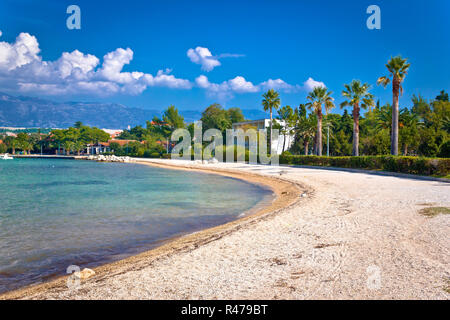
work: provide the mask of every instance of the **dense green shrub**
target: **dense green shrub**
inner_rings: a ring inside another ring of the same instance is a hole
[[[282,155],[280,158],[280,164],[318,166],[348,168],[374,170],[379,170],[403,173],[411,174],[445,176],[450,173],[450,159],[438,158],[405,157],[385,156],[372,156],[350,157],[331,157]]]
[[[440,149],[439,156],[445,158],[450,158],[450,140],[447,141],[441,145]]]
[[[145,158],[161,158],[161,154],[159,152],[155,152],[154,150],[147,149],[149,150],[145,150],[143,156]]]
[[[7,149],[7,148],[6,144],[2,143],[0,143],[0,154],[5,153],[6,153]]]

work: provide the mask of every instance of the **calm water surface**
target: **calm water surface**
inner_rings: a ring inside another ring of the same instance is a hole
[[[22,286],[47,280],[52,277],[64,274],[68,266],[73,264],[85,268],[117,260],[146,250],[171,237],[217,225],[236,219],[241,214],[259,204],[271,201],[273,196],[270,190],[235,179],[202,173],[162,169],[137,164],[99,163],[88,161],[37,159],[16,159],[12,160],[0,160],[0,292],[11,290]]]

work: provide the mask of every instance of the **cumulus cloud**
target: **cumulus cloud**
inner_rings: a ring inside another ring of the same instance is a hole
[[[238,76],[232,79],[223,82],[219,84],[215,83],[211,83],[205,75],[200,75],[195,81],[198,87],[205,89],[210,95],[217,96],[222,99],[234,97],[233,96],[234,93],[253,93],[259,91],[259,87],[254,85],[252,82],[248,81],[242,76]]]
[[[296,93],[302,91],[310,92],[312,87],[319,86],[325,86],[324,83],[315,81],[311,78],[304,82],[303,86],[298,84],[294,85],[288,83],[281,79],[269,79],[258,84],[254,84],[243,77],[239,76],[221,83],[211,83],[205,75],[201,75],[195,79],[196,86],[206,90],[209,95],[216,96],[222,99],[231,98],[236,94],[262,92],[271,89],[286,93]]]
[[[55,66],[58,71],[59,71],[61,78],[65,79],[66,78],[73,75],[75,76],[78,75],[86,74],[94,70],[98,65],[100,61],[96,56],[88,54],[86,55],[75,49],[72,53],[64,52],[60,58],[56,61]]]
[[[303,87],[306,91],[310,92],[311,91],[316,87],[326,87],[324,83],[322,82],[316,81],[312,78],[310,77],[304,82]]]
[[[126,72],[122,70],[132,62],[134,53],[130,48],[119,48],[106,54],[100,59],[94,55],[75,50],[71,52],[63,52],[56,61],[44,61],[40,55],[39,41],[35,37],[27,33],[20,33],[13,43],[0,42],[0,89],[49,95],[70,95],[87,94],[97,96],[119,94],[138,95],[150,87],[162,87],[174,89],[191,89],[194,85],[204,90],[210,95],[225,99],[231,98],[236,94],[244,94],[261,92],[271,88],[286,93],[295,93],[303,90],[308,92],[318,86],[326,85],[309,77],[302,85],[290,84],[281,79],[269,79],[258,84],[252,82],[240,76],[218,83],[213,83],[204,75],[198,76],[193,84],[190,80],[175,77],[170,69],[160,70],[153,74],[137,71]],[[226,54],[215,56],[206,48],[199,47],[188,50],[188,55],[192,62],[200,64],[205,71],[209,71],[220,65],[219,59],[229,57],[238,57],[242,55]]]
[[[213,57],[209,49],[201,47],[196,47],[198,48],[192,49],[192,48],[187,51],[187,55],[193,63],[201,65],[201,69],[208,72],[212,70],[216,67],[221,65],[221,64],[217,58]]]
[[[297,85],[291,85],[287,83],[283,80],[282,79],[278,79],[272,80],[274,79],[270,79],[266,81],[261,83],[259,86],[265,90],[272,89],[280,91],[288,92],[292,92],[298,90],[300,87]]]
[[[32,62],[35,61],[40,61],[38,54],[40,52],[39,45],[36,38],[32,36],[27,33],[21,33],[16,39],[15,43],[11,44],[4,42],[0,42],[0,70],[6,71],[10,71]]]
[[[129,48],[125,49],[119,48],[105,55],[100,65],[100,59],[93,55],[83,53],[77,50],[62,53],[61,57],[55,61],[43,61],[40,55],[39,43],[35,37],[27,33],[20,33],[14,43],[0,42],[0,88],[14,89],[25,92],[43,93],[49,95],[85,94],[106,95],[119,93],[124,94],[140,94],[149,87],[157,86],[178,89],[189,89],[193,86],[189,80],[176,78],[169,69],[159,71],[154,75],[138,71],[130,72],[122,72],[124,66],[130,64],[133,58],[133,51]]]
[[[201,65],[201,69],[208,72],[221,65],[219,59],[226,58],[236,58],[245,56],[240,54],[234,54],[226,53],[215,56],[213,56],[211,52],[208,48],[201,47],[197,47],[194,49],[190,48],[187,52],[187,55],[193,63]]]

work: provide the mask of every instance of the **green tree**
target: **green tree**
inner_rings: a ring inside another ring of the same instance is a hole
[[[81,121],[77,121],[76,123],[75,121],[74,127],[78,129],[82,128],[83,127],[83,123]]]
[[[341,103],[341,107],[352,106],[353,108],[353,148],[352,152],[353,156],[359,156],[359,129],[360,107],[365,109],[368,107],[374,106],[374,99],[373,95],[369,93],[370,85],[366,83],[362,84],[360,80],[354,80],[349,84],[344,84],[345,90],[342,91],[342,94],[347,100]]]
[[[303,146],[304,155],[309,155],[309,147],[314,137],[316,130],[317,124],[317,120],[315,115],[311,113],[308,117],[305,112],[303,114],[304,109],[304,105],[300,106],[300,110],[298,114],[298,119],[295,126],[295,130],[296,138],[300,140]]]
[[[184,128],[185,127],[184,118],[183,116],[179,114],[178,109],[174,107],[176,106],[170,105],[164,113],[163,116],[163,121],[170,127],[172,131],[180,128]]]
[[[4,143],[0,143],[0,153],[2,154],[7,152],[7,148],[8,149],[6,144]]]
[[[230,120],[229,116],[226,110],[224,110],[220,104],[215,103],[206,108],[203,112],[201,119],[203,128],[203,132],[209,129],[214,128],[219,130],[224,133],[226,129],[231,129],[232,124]]]
[[[280,124],[281,129],[280,132],[283,136],[283,149],[281,150],[285,151],[286,138],[292,134],[296,118],[294,112],[294,110],[288,105],[285,106],[277,110],[278,114],[277,119],[280,120],[281,126]]]
[[[421,124],[417,115],[409,111],[406,107],[400,111],[399,124],[400,144],[402,147],[404,156],[408,155],[408,151],[412,148],[417,148],[420,137],[419,136],[419,127]]]
[[[245,120],[241,109],[234,107],[236,108],[231,108],[227,110],[230,121],[232,124],[235,123],[242,122]]]
[[[435,99],[439,101],[447,101],[447,102],[449,101],[449,97],[448,93],[445,92],[445,90],[442,90],[440,93]]]
[[[281,103],[280,96],[279,98],[279,93],[277,92],[273,89],[269,89],[266,93],[263,94],[263,98],[262,103],[265,112],[269,111],[270,113],[270,149],[270,155],[272,151],[272,127],[273,113],[273,109],[277,110],[279,107]]]
[[[389,77],[390,76],[392,77],[393,103],[392,113],[391,144],[391,155],[398,155],[399,116],[399,95],[403,93],[403,89],[402,84],[407,74],[410,65],[407,61],[407,59],[403,59],[401,56],[397,56],[390,59],[386,65],[387,68],[391,75],[381,77],[377,81],[377,83],[383,85],[385,88],[391,81]]]
[[[30,143],[30,139],[29,135],[23,132],[22,132],[17,135],[17,147],[22,150],[25,154],[29,154],[31,149],[32,149],[32,144]]]
[[[334,100],[331,96],[332,92],[325,87],[315,87],[312,92],[310,92],[307,98],[309,101],[306,105],[310,110],[314,111],[317,116],[317,123],[316,146],[316,155],[322,156],[322,122],[323,118],[322,105],[324,105],[326,113],[334,107]]]

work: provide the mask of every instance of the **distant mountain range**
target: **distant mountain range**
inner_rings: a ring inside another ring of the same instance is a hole
[[[17,97],[2,93],[0,93],[0,127],[50,128],[66,128],[73,125],[76,121],[80,121],[87,125],[110,129],[123,129],[129,126],[145,125],[146,120],[150,120],[155,116],[161,116],[161,110],[133,108],[119,104],[109,103],[62,102],[57,102],[30,97],[25,97],[21,96]],[[201,119],[201,111],[185,110],[179,111],[184,117],[186,122],[192,122]],[[267,114],[260,110],[253,109],[249,110],[243,110],[244,116],[248,119],[258,119],[267,117]]]

